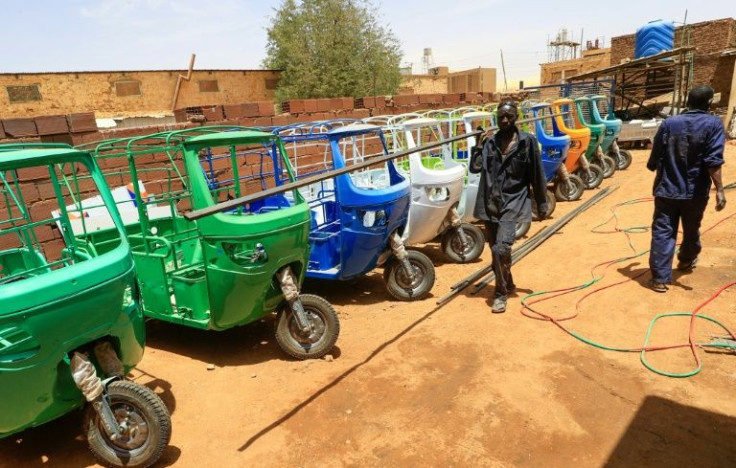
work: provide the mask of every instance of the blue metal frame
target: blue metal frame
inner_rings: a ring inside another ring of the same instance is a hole
[[[398,172],[392,161],[386,164],[390,183],[384,188],[363,188],[356,185],[349,174],[336,176],[333,188],[323,181],[317,197],[308,201],[312,210],[312,226],[309,238],[311,249],[307,277],[335,280],[346,280],[364,275],[377,266],[380,257],[389,247],[389,238],[394,231],[402,232],[407,223],[411,190],[410,182]],[[340,120],[292,125],[272,130],[281,137],[285,145],[313,141],[319,141],[329,144],[332,162],[335,169],[347,167],[347,163],[339,145],[343,139],[373,134],[380,139],[384,153],[388,154],[387,146],[380,127],[365,124],[343,125],[353,121]],[[364,219],[369,211],[375,220],[372,226],[366,226]],[[309,173],[298,173],[296,178],[303,178],[322,171],[313,171]],[[329,129],[326,133],[318,130]]]

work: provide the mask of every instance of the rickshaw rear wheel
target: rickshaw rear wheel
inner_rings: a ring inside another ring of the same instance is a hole
[[[118,440],[111,440],[103,428],[97,412],[88,404],[84,420],[84,427],[90,450],[99,463],[108,467],[127,467],[131,468],[148,467],[156,462],[169,442],[171,434],[171,423],[169,411],[158,395],[147,387],[128,381],[114,381],[107,386],[106,393],[111,408],[123,435]]]
[[[623,149],[619,149],[619,153],[617,155],[613,154],[609,154],[609,156],[613,157],[616,162],[617,170],[626,170],[631,164],[633,160],[631,153],[627,150]]]
[[[610,178],[615,172],[617,168],[617,164],[615,160],[611,157],[604,154],[601,158],[603,173],[603,178]]]
[[[585,189],[584,183],[581,178],[574,174],[569,174],[568,181],[560,180],[555,184],[555,196],[558,201],[574,201],[580,199]]]
[[[598,164],[590,163],[589,167],[590,175],[582,168],[575,172],[576,176],[577,175],[583,180],[585,188],[589,190],[594,189],[600,186],[603,180],[603,172],[602,168]]]
[[[408,259],[414,270],[415,274],[415,281],[412,283],[406,274],[402,265],[395,257],[392,257],[387,264],[384,271],[384,281],[389,294],[393,297],[399,300],[409,301],[422,299],[428,295],[435,282],[435,271],[434,266],[429,258],[422,253],[414,250],[407,250]]]
[[[555,194],[550,190],[546,190],[546,198],[548,206],[548,210],[547,217],[548,218],[553,214],[556,208],[556,202],[557,202]],[[538,210],[536,200],[532,197],[532,221],[539,221]],[[516,239],[523,237],[529,229],[532,223],[525,223],[530,225],[520,234],[520,225],[524,223],[517,223],[516,234],[517,232]]]
[[[483,232],[479,227],[463,222],[462,227],[468,241],[468,246],[464,248],[457,229],[450,229],[446,231],[442,237],[441,246],[444,253],[453,263],[465,263],[470,262],[478,258],[482,254],[485,244],[485,237]]]
[[[318,359],[331,351],[337,341],[340,329],[339,318],[331,304],[321,297],[310,294],[300,294],[299,297],[310,325],[311,331],[307,334],[301,331],[298,326],[292,310],[287,306],[280,312],[276,325],[275,335],[277,343],[286,354],[297,359]]]

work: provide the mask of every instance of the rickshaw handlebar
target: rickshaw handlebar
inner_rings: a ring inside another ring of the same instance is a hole
[[[256,201],[329,179],[348,173],[412,154],[434,148],[471,137],[477,137],[489,130],[498,130],[497,125],[481,131],[480,130],[452,137],[395,153],[374,158],[346,167],[332,170],[284,184],[276,187],[216,204],[212,206],[184,213],[184,218],[191,221],[222,212],[229,211]],[[537,121],[560,115],[564,115],[567,113],[551,113],[546,115],[527,119],[518,120],[517,124]]]

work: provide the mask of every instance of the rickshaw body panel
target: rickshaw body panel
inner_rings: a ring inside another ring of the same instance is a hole
[[[574,100],[575,108],[574,116],[577,128],[588,128],[591,132],[591,139],[585,153],[585,157],[589,160],[592,160],[598,146],[602,143],[606,130],[606,126],[603,124],[597,124],[592,122],[586,121],[584,117],[582,108],[583,104],[587,104],[590,108],[594,107],[590,104],[590,99],[585,97],[581,97]]]
[[[602,96],[592,96],[590,99],[590,106],[593,123],[598,124],[603,124],[605,128],[605,132],[600,144],[604,154],[607,153],[613,143],[617,139],[622,127],[622,120],[614,118],[603,118],[598,107],[598,101],[606,98]]]
[[[0,403],[0,438],[55,419],[82,405],[85,400],[73,381],[69,365],[69,353],[102,338],[110,339],[127,372],[142,359],[145,339],[145,330],[130,250],[122,231],[122,222],[100,173],[89,154],[70,149],[66,150],[37,150],[4,154],[0,161],[0,171],[23,167],[42,166],[70,161],[81,162],[89,168],[111,217],[119,228],[119,244],[107,252],[56,270],[41,270],[18,281],[0,285]],[[38,266],[38,260],[31,260],[23,248],[0,251],[0,264],[5,272],[6,264],[18,272],[23,263],[33,262],[32,266]]]
[[[578,128],[567,126],[562,115],[555,115],[553,122],[554,135],[559,136],[566,135],[570,137],[570,145],[567,156],[565,160],[565,166],[569,173],[575,172],[579,167],[579,159],[585,155],[590,145],[591,135],[591,131],[588,127]],[[567,106],[567,112],[573,112],[574,102],[570,99],[562,99],[553,101],[552,106],[555,114],[561,114],[563,112],[563,106]]]

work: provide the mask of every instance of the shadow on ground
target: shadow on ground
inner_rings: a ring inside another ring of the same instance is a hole
[[[684,467],[717,467],[736,466],[736,451],[733,446],[736,441],[736,418],[680,404],[660,397],[648,396],[643,403],[604,466],[608,468],[620,468],[638,466],[658,466],[671,468]]]

